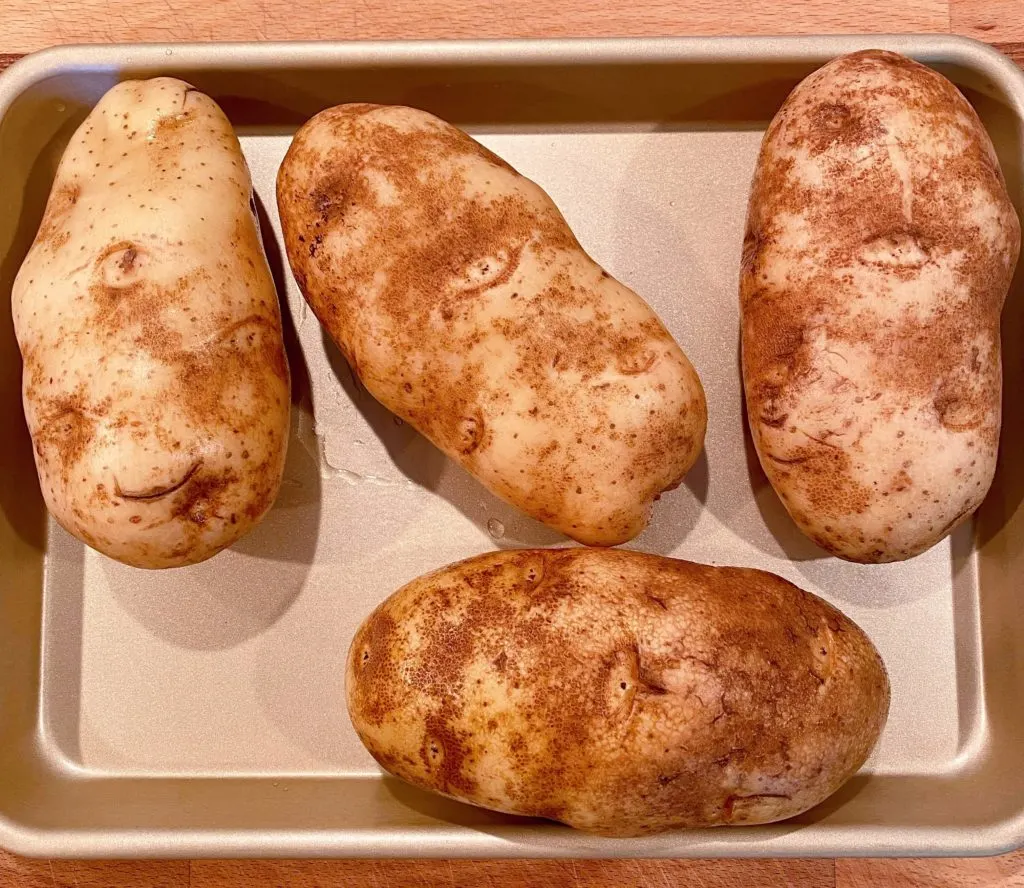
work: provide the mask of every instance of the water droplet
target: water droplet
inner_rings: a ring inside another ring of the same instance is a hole
[[[63,103],[58,103],[56,106],[56,111],[61,114],[67,110],[67,106]]]
[[[402,419],[396,416],[392,418],[396,426],[400,426],[404,425],[404,423]]]
[[[675,201],[669,201],[669,206],[671,207],[675,207],[676,203]]]
[[[169,57],[173,55],[173,50],[169,49],[165,49],[165,55]]]
[[[487,530],[494,539],[500,539],[504,536],[505,528],[502,522],[494,518],[490,518],[487,523]]]

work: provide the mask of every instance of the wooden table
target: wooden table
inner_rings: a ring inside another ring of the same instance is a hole
[[[954,32],[993,42],[1024,65],[1024,0],[663,0],[519,0],[506,12],[506,0],[139,0],[123,4],[109,0],[0,0],[0,50],[17,54],[60,43],[83,42],[585,36],[858,32]],[[509,888],[513,886],[569,886],[573,888],[698,886],[702,888],[798,886],[802,888],[865,888],[879,886],[945,886],[955,888],[1024,888],[1024,852],[993,859],[966,860],[660,861],[414,861],[219,861],[97,862],[26,860],[0,852],[0,888],[79,888],[109,886],[132,888],[221,888],[262,885],[314,888],[348,885],[370,888],[440,885]]]

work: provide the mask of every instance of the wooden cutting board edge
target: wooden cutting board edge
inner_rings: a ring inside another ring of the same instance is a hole
[[[992,45],[1010,58],[1020,67],[1024,69],[1024,42],[1004,42],[1002,43],[993,43]],[[24,55],[19,53],[0,53],[0,71],[4,70]]]

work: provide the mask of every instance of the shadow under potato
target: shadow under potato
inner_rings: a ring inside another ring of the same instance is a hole
[[[155,635],[179,647],[201,650],[226,650],[264,632],[285,613],[301,592],[315,555],[319,515],[319,470],[302,446],[293,446],[290,450],[282,490],[277,502],[259,525],[229,549],[200,564],[187,567],[144,572],[105,558],[103,568],[111,593],[122,609]]]
[[[829,554],[808,538],[799,528],[784,506],[763,470],[752,439],[745,404],[743,410],[744,451],[751,492],[766,529],[785,557],[794,562],[812,561],[828,558]],[[758,534],[752,533],[749,540],[768,554],[774,554],[771,543],[765,539],[757,539]]]
[[[558,826],[555,822],[543,819],[501,813],[462,802],[416,787],[385,772],[380,781],[385,791],[397,802],[424,816],[457,826],[480,829],[508,826],[534,827],[538,825]]]
[[[339,349],[327,332],[322,330],[323,343],[328,362],[340,385],[385,448],[393,464],[407,478],[419,486],[443,497],[469,518],[500,547],[547,546],[570,542],[564,535],[531,518],[493,494],[463,468],[452,461],[435,446],[411,426],[403,422],[373,397],[356,377]]]
[[[384,772],[380,782],[384,792],[395,801],[422,816],[451,825],[494,835],[503,834],[517,845],[527,843],[538,849],[564,847],[571,848],[579,855],[591,844],[605,848],[606,837],[577,830],[557,821],[498,812],[461,802],[418,788]],[[744,842],[752,830],[769,830],[776,835],[790,833],[828,818],[863,791],[873,778],[866,774],[857,774],[850,779],[834,793],[818,805],[799,815],[769,824],[746,826],[741,825],[671,830],[642,837],[620,838],[623,843],[641,842],[660,856],[666,847],[678,845],[680,852],[694,839],[706,839],[711,832],[717,840]]]
[[[663,493],[654,504],[652,516],[648,525],[637,537],[624,545],[628,548],[656,555],[671,556],[694,529],[708,500],[710,489],[710,468],[706,449],[702,449],[700,455],[679,486],[674,490]]]
[[[828,553],[808,538],[799,528],[776,493],[762,467],[753,442],[745,397],[741,386],[740,409],[742,417],[744,450],[751,493],[767,530],[785,557],[794,562],[817,560],[829,557]],[[767,554],[776,554],[769,540],[755,538],[761,534],[751,534],[750,541]],[[737,345],[737,371],[742,379],[742,345]]]
[[[804,826],[813,824],[823,821],[845,806],[854,798],[863,792],[873,779],[872,775],[859,772],[846,781],[838,790],[814,807],[794,817],[782,822],[793,826]]]
[[[274,507],[254,529],[233,546],[209,560],[193,566],[156,571],[142,571],[104,558],[103,569],[113,596],[132,617],[160,638],[180,647],[205,650],[227,649],[262,633],[283,616],[301,592],[316,553],[320,514],[320,469],[304,447],[295,444],[293,434],[281,489]]]
[[[125,611],[156,635],[180,647],[206,650],[227,649],[262,633],[284,615],[301,592],[316,554],[321,508],[321,474],[319,464],[299,442],[296,434],[301,412],[311,412],[309,375],[284,293],[286,269],[274,238],[265,235],[273,230],[259,197],[254,200],[267,258],[281,305],[283,335],[292,381],[292,404],[288,453],[281,487],[273,507],[255,528],[226,551],[205,562],[185,568],[143,572],[105,559],[103,568],[113,595]]]
[[[545,547],[572,543],[570,538],[527,515],[491,492],[471,474],[449,458],[410,425],[403,422],[373,397],[356,377],[340,350],[326,330],[322,330],[323,344],[328,363],[342,388],[384,446],[393,464],[403,475],[416,484],[443,497],[490,536],[499,548]],[[670,554],[693,528],[708,497],[709,473],[707,454],[703,451],[679,488],[663,494],[655,504],[653,517],[647,529],[635,539],[637,549],[658,554]],[[683,500],[687,490],[691,495],[688,502]]]
[[[1018,511],[1024,499],[1024,462],[1020,458],[1024,445],[1024,426],[1016,402],[1024,377],[1024,351],[1020,347],[1024,334],[1024,255],[1019,260],[1002,310],[1001,323],[1003,378],[1003,407],[1001,436],[996,472],[991,488],[976,517],[979,549],[998,536]],[[965,88],[964,93],[982,118],[996,148],[1009,194],[1019,217],[1024,217],[1024,156],[1024,144],[1020,137],[1018,119],[1014,110],[997,100]]]
[[[4,195],[4,213],[0,215],[0,293],[7,302],[0,314],[0,407],[5,417],[10,417],[0,441],[0,463],[3,467],[4,483],[0,483],[0,509],[9,525],[23,542],[39,552],[45,549],[47,514],[37,481],[31,441],[23,413],[21,388],[22,362],[14,331],[12,314],[9,308],[13,283],[39,228],[59,160],[67,144],[84,117],[84,112],[62,122],[30,163],[18,211],[14,212],[14,199]],[[9,182],[18,180],[15,165],[29,164],[24,159],[31,154],[22,143],[9,149],[9,142],[0,129],[0,163]]]

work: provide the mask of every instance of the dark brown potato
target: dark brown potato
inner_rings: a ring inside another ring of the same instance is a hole
[[[474,558],[419,578],[392,595],[360,627],[350,649],[347,671],[348,710],[362,741],[384,769],[420,787],[494,810],[555,819],[584,830],[612,835],[637,835],[675,828],[770,822],[795,815],[824,800],[862,765],[881,732],[888,711],[889,688],[884,666],[869,639],[853,622],[827,603],[772,574],[750,569],[718,568],[627,551],[569,549],[507,551]]]

